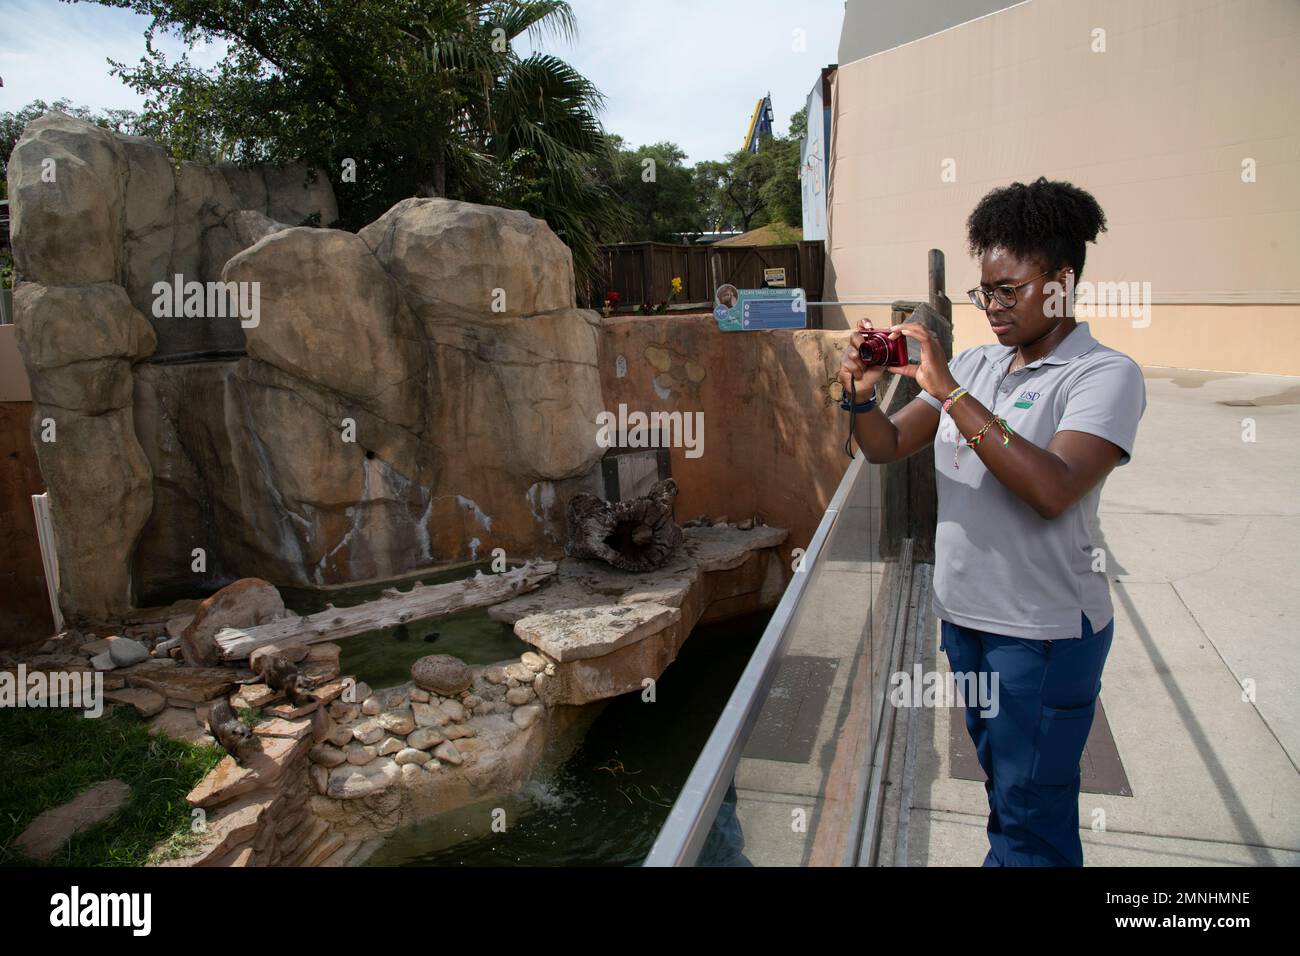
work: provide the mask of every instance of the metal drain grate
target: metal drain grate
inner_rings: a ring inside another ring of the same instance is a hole
[[[1098,700],[1094,719],[1081,761],[1081,790],[1085,792],[1132,797],[1132,790],[1121,762],[1102,702]],[[948,708],[950,714],[949,737],[949,777],[984,782],[986,777],[978,761],[973,744],[965,724],[965,709],[961,707]]]
[[[809,763],[819,727],[839,661],[833,658],[793,655],[783,659],[753,731],[743,752],[744,757],[795,763]]]

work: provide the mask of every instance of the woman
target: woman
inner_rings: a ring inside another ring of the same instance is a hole
[[[902,334],[920,342],[920,363],[890,370],[914,378],[924,392],[890,418],[875,408],[874,389],[885,369],[864,367],[857,353],[867,321],[852,335],[839,376],[847,397],[851,383],[858,401],[854,436],[869,462],[884,463],[906,458],[933,443],[938,499],[933,605],[952,672],[986,681],[998,693],[994,708],[966,707],[966,722],[987,780],[989,850],[983,865],[1083,865],[1078,822],[1079,767],[1114,630],[1105,554],[1092,537],[1100,491],[1110,470],[1128,462],[1146,402],[1142,371],[1130,358],[1095,341],[1086,322],[1075,322],[1070,294],[1083,273],[1086,245],[1105,229],[1104,213],[1091,195],[1068,183],[1039,180],[994,190],[983,198],[967,220],[970,252],[981,260],[981,284],[969,297],[986,314],[997,343],[966,349],[949,364],[934,333],[915,323],[890,326],[890,339]]]

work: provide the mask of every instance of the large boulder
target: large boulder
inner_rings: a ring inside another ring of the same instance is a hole
[[[399,291],[362,240],[352,233],[327,229],[293,228],[268,236],[229,260],[221,276],[224,281],[260,283],[260,318],[258,324],[245,330],[248,357],[356,402],[385,421],[410,429],[422,424],[426,391],[424,349],[415,323]]]
[[[106,282],[76,287],[50,287],[31,282],[21,282],[15,292],[15,314],[19,347],[30,375],[34,402],[93,415],[125,407],[132,401],[132,364],[152,355],[156,342],[152,327],[132,305],[121,286]]]
[[[181,647],[185,660],[192,665],[210,665],[218,663],[220,658],[215,641],[216,634],[225,627],[241,629],[268,623],[286,616],[287,612],[278,590],[266,581],[254,578],[244,578],[231,583],[203,601],[190,624],[186,627],[181,636]]]
[[[574,281],[571,252],[544,222],[524,212],[443,199],[418,198],[403,200],[358,233],[395,280],[419,302],[422,316],[530,316],[575,306]]]
[[[14,150],[8,166],[11,233],[16,271],[22,278],[50,285],[80,285],[121,281],[123,210],[127,169],[119,137],[92,124],[53,111],[29,123]]]
[[[33,395],[33,441],[50,498],[60,572],[60,602],[68,619],[89,622],[109,620],[132,607],[129,557],[152,509],[152,473],[135,434],[131,400],[131,367],[154,351],[154,331],[129,301],[120,286],[105,282],[76,287],[49,287],[33,282],[20,282],[14,295],[18,346],[29,372]]]

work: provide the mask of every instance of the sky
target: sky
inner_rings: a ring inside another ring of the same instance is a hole
[[[822,68],[835,62],[844,0],[570,0],[579,28],[575,41],[544,38],[537,46],[568,61],[607,97],[602,123],[633,147],[668,140],[681,146],[691,162],[720,158],[740,147],[756,100],[771,91],[777,132],[787,133],[790,115],[802,107]],[[108,58],[134,66],[144,51],[144,33],[149,21],[126,10],[52,0],[0,0],[0,79],[0,111],[15,111],[35,99],[50,101],[62,98],[93,109],[141,109],[144,99],[109,73]],[[191,62],[206,68],[221,58],[222,46],[191,50]],[[157,44],[173,59],[183,45],[170,37]]]

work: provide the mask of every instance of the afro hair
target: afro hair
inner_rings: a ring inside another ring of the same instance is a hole
[[[989,250],[1000,247],[1021,258],[1040,257],[1049,271],[1068,263],[1074,270],[1078,281],[1082,279],[1086,243],[1095,241],[1098,234],[1106,230],[1104,212],[1092,195],[1068,182],[1052,181],[1040,177],[1029,185],[1018,182],[992,191],[984,196],[969,216],[967,223],[969,251],[978,258]]]

